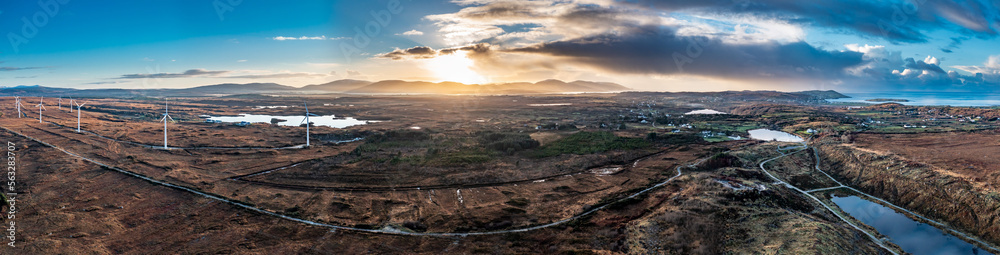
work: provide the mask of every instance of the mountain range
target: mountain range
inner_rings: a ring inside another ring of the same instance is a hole
[[[178,89],[79,89],[48,87],[36,85],[32,86],[0,87],[0,95],[51,96],[74,96],[79,97],[94,96],[117,97],[158,96],[211,96],[245,94],[315,94],[338,93],[367,94],[530,94],[553,93],[602,92],[628,91],[632,89],[615,83],[582,81],[565,82],[551,79],[533,83],[523,82],[488,84],[467,84],[452,82],[442,82],[438,83],[419,81],[387,80],[375,82],[345,79],[320,84],[295,87],[273,83],[260,83],[238,84],[229,83]]]

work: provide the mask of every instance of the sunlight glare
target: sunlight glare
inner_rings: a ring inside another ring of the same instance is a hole
[[[468,58],[465,52],[457,52],[453,54],[440,56],[431,59],[425,60],[424,67],[432,72],[437,80],[436,82],[450,81],[468,84],[480,84],[487,83],[488,79],[471,69],[474,63],[473,60]]]

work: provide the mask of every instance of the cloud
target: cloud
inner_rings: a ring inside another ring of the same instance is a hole
[[[360,72],[352,70],[346,70],[346,72],[348,75],[349,76],[362,76],[362,74]]]
[[[84,84],[93,85],[99,85],[112,84],[127,83],[123,81],[103,81],[101,82],[96,82],[86,83]]]
[[[230,72],[228,71],[211,71],[204,69],[191,69],[181,73],[164,73],[142,74],[126,74],[121,76],[115,79],[133,79],[156,78],[188,78],[195,77],[212,76],[216,76],[222,74]]]
[[[985,82],[996,84],[1000,84],[1000,55],[992,55],[994,56],[989,56],[982,66],[951,66],[954,68],[974,74],[973,76],[970,76],[973,81],[981,80]]]
[[[235,61],[239,63],[247,62],[249,60],[242,59],[240,60]]]
[[[398,33],[395,35],[410,36],[419,36],[424,35],[424,33],[420,31],[416,30],[411,30],[402,33]]]
[[[0,71],[16,71],[23,70],[38,69],[45,68],[43,67],[0,67]]]
[[[848,73],[854,76],[855,80],[861,83],[899,89],[910,89],[950,87],[954,88],[965,87],[969,89],[994,89],[1000,82],[1000,55],[990,57],[983,66],[950,66],[953,68],[969,72],[974,75],[964,75],[954,71],[945,71],[940,67],[942,60],[929,55],[922,60],[911,58],[902,58],[900,51],[891,51],[880,45],[868,45],[860,46],[856,44],[845,45],[849,50],[864,54],[863,58],[864,64],[848,69]]]
[[[254,79],[275,79],[298,78],[321,77],[325,77],[330,75],[325,74],[309,73],[300,72],[298,73],[285,73],[263,74],[250,74],[246,75],[226,76],[220,78],[231,78]]]
[[[406,49],[398,49],[398,48],[391,52],[376,55],[376,58],[387,58],[395,60],[408,59],[423,59],[436,57],[438,54],[438,52],[429,47],[425,46],[417,46],[412,48]]]
[[[322,36],[315,36],[311,37],[307,36],[293,37],[279,36],[273,37],[270,39],[279,41],[294,40],[336,40],[351,39],[348,37],[334,37],[328,38],[324,35],[320,35]]]
[[[941,51],[947,53],[951,53],[955,50],[965,41],[971,39],[971,37],[951,37],[950,39],[951,41],[947,46],[940,48]]]
[[[908,69],[921,70],[931,71],[937,73],[942,74],[946,72],[936,64],[940,63],[937,59],[929,56],[924,60],[915,60],[912,58],[908,58],[904,59],[905,64],[904,67]]]
[[[428,59],[443,55],[447,55],[455,53],[457,51],[470,51],[473,55],[489,53],[491,45],[488,43],[481,43],[479,44],[461,47],[449,48],[438,50],[434,50],[433,48],[425,46],[417,46],[407,49],[396,49],[391,52],[378,54],[374,57],[378,58],[386,58],[394,60],[413,59]]]
[[[774,16],[722,15],[718,12],[704,12],[696,16],[666,14],[656,5],[637,5],[619,1],[590,0],[564,1],[549,0],[529,1],[501,1],[469,0],[455,2],[466,7],[456,12],[425,17],[440,27],[440,33],[446,42],[465,46],[434,50],[425,46],[396,50],[375,56],[395,60],[432,58],[462,50],[467,51],[480,70],[490,70],[498,67],[511,72],[530,73],[545,70],[559,70],[566,65],[576,65],[618,74],[661,75],[689,75],[735,79],[813,79],[836,78],[845,75],[845,69],[863,63],[860,53],[822,50],[801,41],[806,35],[797,23]],[[538,60],[537,56],[545,56],[547,60]],[[536,59],[531,61],[510,59]]]
[[[676,29],[657,27],[642,27],[628,33],[609,34],[561,41],[543,43],[531,46],[506,50],[508,52],[539,54],[564,58],[571,62],[580,63],[610,72],[628,74],[684,74],[741,79],[751,78],[772,79],[828,79],[842,76],[846,68],[862,64],[862,54],[854,52],[830,51],[817,48],[803,42],[783,43],[772,42],[768,43],[734,44],[724,42],[720,39],[703,36],[678,36]]]
[[[671,12],[682,11],[700,13],[740,14],[773,17],[797,23],[873,37],[883,38],[891,42],[902,43],[928,42],[928,32],[938,30],[957,30],[980,37],[991,38],[997,36],[1000,26],[996,25],[1000,15],[996,0],[976,0],[958,1],[936,0],[911,1],[895,0],[888,1],[844,0],[788,1],[780,0],[744,1],[720,0],[628,0],[627,5]]]
[[[817,29],[823,33],[848,34],[892,44],[928,42],[930,33],[942,30],[960,34],[939,50],[949,53],[971,38],[995,38],[1000,27],[998,0],[972,0],[953,2],[937,0],[909,1],[826,0],[806,1],[764,0],[759,1],[723,0],[451,0],[462,8],[457,11],[424,17],[436,25],[441,38],[448,47],[436,49],[420,45],[375,55],[375,58],[398,60],[428,59],[463,51],[474,61],[473,70],[494,77],[505,77],[520,73],[545,73],[551,76],[593,73],[639,77],[685,77],[731,81],[819,81],[830,84],[885,82],[900,85],[936,84],[968,84],[976,82],[975,77],[946,71],[940,66],[944,59],[931,56],[920,59],[902,57],[901,52],[888,50],[885,46],[849,45],[846,50],[823,48],[807,42],[806,29]]]
[[[147,62],[152,62],[156,60],[154,59],[152,59],[148,57],[145,57],[141,60]]]

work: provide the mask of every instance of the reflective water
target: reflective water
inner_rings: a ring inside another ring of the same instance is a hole
[[[749,130],[750,138],[758,140],[772,141],[789,142],[803,142],[804,140],[800,137],[785,132],[777,131],[766,129],[756,129],[752,130]]]
[[[727,114],[727,113],[715,110],[709,109],[701,109],[703,110],[698,110],[692,111],[685,113],[685,115],[702,114]]]
[[[224,122],[235,123],[243,122],[244,121],[252,123],[271,123],[272,117],[284,121],[277,123],[282,126],[298,126],[304,123],[305,116],[283,116],[265,115],[241,114],[237,116],[212,116],[207,119],[212,120],[216,120]],[[324,116],[311,116],[310,119],[314,126],[324,126],[336,128],[343,128],[358,125],[362,125],[380,121],[360,120],[350,117],[337,118],[333,115],[328,115]]]
[[[996,106],[1000,105],[1000,93],[996,92],[983,91],[979,92],[942,92],[938,91],[932,92],[913,92],[903,91],[901,92],[874,92],[852,93],[843,93],[852,98],[836,99],[830,99],[829,102],[856,102],[874,104],[878,104],[883,102],[870,102],[864,101],[870,99],[905,99],[910,102],[899,102],[900,104],[909,105],[940,105],[963,106]]]
[[[546,104],[528,104],[528,106],[534,106],[538,107],[541,106],[569,106],[573,104],[571,103],[548,103]]]
[[[856,196],[835,197],[831,199],[837,206],[854,218],[874,228],[880,233],[886,236],[906,252],[917,255],[930,254],[936,255],[941,254],[992,254],[928,224],[918,222],[892,209]]]

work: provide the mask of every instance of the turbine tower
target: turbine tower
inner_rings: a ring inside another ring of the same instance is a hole
[[[167,122],[170,121],[174,121],[171,116],[170,118],[168,105],[165,97],[164,102],[165,100],[165,113],[162,115],[164,116],[161,120],[164,124],[164,148],[165,150],[169,150],[167,137]]]
[[[18,114],[18,118],[21,118],[23,114],[21,110],[21,109],[23,106],[21,103],[20,97],[19,96],[15,96],[16,102],[16,106]]]
[[[70,108],[72,114],[73,111],[73,107],[71,107],[75,104],[77,104],[75,100],[71,97],[70,98]]]
[[[61,97],[59,97],[58,100],[58,106],[59,110],[63,109],[61,108],[62,102],[63,101]]]
[[[81,131],[80,125],[81,121],[81,118],[82,106],[86,104],[87,103],[81,104],[79,104],[74,101],[72,102],[77,105],[78,111],[77,110],[78,115],[78,119],[77,132],[80,133]],[[73,105],[70,105],[72,112],[72,109]]]
[[[306,137],[306,147],[307,147],[311,146],[310,139],[310,126],[311,124],[309,118],[311,114],[309,112],[307,103],[304,103],[305,108],[306,112],[305,119],[302,121],[306,123],[307,132]]]
[[[42,117],[42,113],[45,109],[44,104],[44,97],[42,97],[40,98],[40,102],[36,107],[40,108],[39,109],[39,122],[42,123],[43,123]]]

